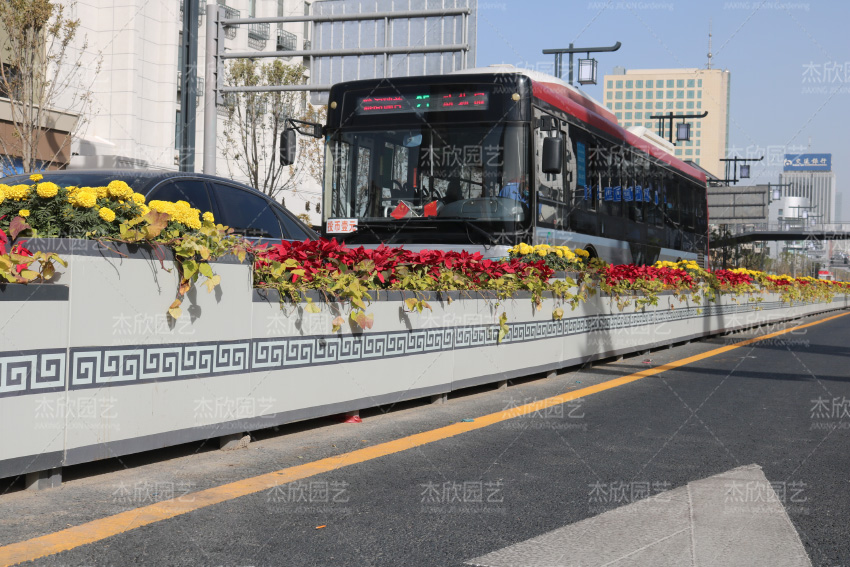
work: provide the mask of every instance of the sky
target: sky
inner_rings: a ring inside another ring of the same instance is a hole
[[[598,84],[583,89],[600,102],[603,98],[602,77],[619,65],[628,69],[705,67],[707,62],[709,23],[712,31],[712,67],[731,71],[729,155],[766,158],[752,165],[751,179],[738,185],[777,183],[783,166],[777,157],[785,153],[831,153],[838,194],[844,195],[836,220],[850,222],[850,30],[850,2],[839,0],[789,1],[754,1],[648,0],[642,1],[596,0],[478,0],[477,66],[506,63],[552,73],[554,56],[542,54],[542,50],[552,48],[609,46],[621,41],[620,51],[593,55],[598,60]],[[567,72],[565,55],[564,78]]]

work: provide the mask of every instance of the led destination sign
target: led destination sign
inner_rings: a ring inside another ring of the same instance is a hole
[[[456,91],[447,93],[415,94],[398,94],[361,97],[357,99],[356,114],[360,115],[436,112],[472,110],[487,110],[489,105],[489,93],[478,90],[470,90],[468,91]]]

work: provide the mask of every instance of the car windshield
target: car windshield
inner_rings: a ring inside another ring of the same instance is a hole
[[[108,185],[112,180],[119,179],[124,181],[137,192],[151,179],[150,175],[143,172],[135,173],[132,169],[125,172],[71,172],[67,171],[55,172],[40,172],[45,181],[50,181],[62,187],[99,187]],[[10,185],[31,183],[29,174],[0,178],[0,183]]]
[[[327,217],[392,220],[419,216],[476,220],[520,222],[529,219],[527,165],[528,142],[526,129],[521,125],[497,124],[484,126],[424,126],[390,131],[340,131],[334,135],[327,146],[327,167],[331,168],[326,175],[325,206]]]

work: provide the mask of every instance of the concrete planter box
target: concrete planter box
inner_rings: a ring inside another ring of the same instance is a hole
[[[760,303],[726,297],[709,306],[680,303],[667,293],[656,306],[637,313],[632,305],[620,312],[609,298],[596,296],[573,311],[564,305],[564,320],[554,321],[551,312],[560,305],[548,298],[537,311],[526,294],[502,302],[486,294],[425,294],[434,311],[406,313],[403,300],[413,293],[380,292],[369,307],[375,326],[366,332],[347,326],[333,334],[331,320],[348,309],[315,293],[310,296],[322,312],[306,313],[303,304],[281,303],[276,293],[252,289],[250,265],[229,261],[215,262],[214,271],[222,276],[221,288],[210,294],[203,288],[194,288],[183,301],[184,315],[175,323],[164,316],[177,291],[177,274],[170,256],[158,256],[147,247],[104,247],[94,242],[30,240],[30,249],[59,252],[69,263],[53,285],[0,287],[0,314],[7,323],[0,332],[0,425],[19,434],[5,436],[0,444],[0,478],[204,439],[216,438],[303,419],[346,412],[550,370],[669,343],[849,306],[844,295],[829,304],[784,305],[776,295],[764,294]],[[506,314],[511,333],[497,345],[499,315]]]

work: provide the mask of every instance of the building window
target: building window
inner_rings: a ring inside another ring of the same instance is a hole
[[[699,138],[700,136],[701,138],[701,132],[700,130],[696,130],[695,133],[695,137]]]
[[[638,120],[642,120],[643,118],[643,113],[641,112],[636,112],[635,115],[635,119]]]
[[[674,97],[674,91],[672,90],[668,90],[666,93],[666,98],[671,99]]]
[[[609,80],[608,82],[607,80],[607,89],[613,89],[613,81]]]
[[[691,149],[686,149],[685,151],[685,155],[688,156],[694,155],[693,154],[693,150]]]
[[[701,88],[703,86],[702,82],[703,83],[702,79],[698,79],[697,84],[697,86]]]
[[[701,109],[702,105],[701,106],[701,102],[697,102],[697,109]]]
[[[684,80],[680,80],[682,79],[678,80],[677,81],[677,87],[680,88],[684,87]]]
[[[645,122],[644,125],[646,128],[650,128],[652,127],[652,123],[650,122]]]
[[[615,99],[618,100],[622,100],[623,96],[623,92],[621,91],[617,91],[615,94]]]
[[[646,83],[646,88],[653,88],[653,80],[647,80]]]
[[[634,106],[635,109],[643,109],[643,103],[641,102],[636,102]]]
[[[606,103],[609,110],[613,109],[613,103],[609,102],[607,103]]]
[[[676,108],[678,109],[682,109],[684,108],[684,104],[682,101],[678,101],[677,103],[676,101]]]
[[[256,16],[256,0],[249,0],[248,17],[253,18],[257,17]]]
[[[633,81],[631,80],[627,80],[625,83],[625,88],[630,89],[634,88],[633,87]]]
[[[696,158],[695,163],[699,165],[700,163],[700,158]]]
[[[664,98],[664,94],[663,91],[656,91],[656,98],[658,99],[662,99]]]
[[[622,119],[622,112],[616,112],[616,117],[618,120],[618,121]]]
[[[695,155],[700,155],[700,150],[698,149],[696,150],[695,151]]]
[[[700,145],[701,140],[700,142],[700,140],[696,140],[696,146],[699,147]]]
[[[643,88],[643,81],[641,80],[637,80],[636,83],[636,88]]]
[[[635,94],[636,99],[642,99],[643,97],[643,91],[636,91]]]
[[[696,124],[696,126],[697,128],[701,128],[701,121],[697,121]]]
[[[633,97],[633,91],[626,91],[626,99],[631,100]]]
[[[691,109],[695,108],[694,107],[694,102],[692,101],[687,101],[686,108]]]
[[[684,92],[683,90],[680,90],[676,91],[676,98],[679,99],[683,99],[684,97]]]
[[[702,91],[700,90],[701,91],[697,91],[697,98],[700,99],[702,98]]]
[[[693,99],[694,97],[694,92],[693,90],[689,90],[688,92],[687,90],[687,98],[689,99]]]
[[[655,106],[657,110],[658,109],[663,109],[664,107],[664,106],[663,102],[656,102]]]
[[[633,103],[630,102],[626,102],[625,105],[625,109],[627,110],[631,110],[633,107]]]
[[[630,128],[632,125],[632,123],[630,122],[626,122],[624,125],[625,128]]]
[[[681,156],[682,154],[682,149],[677,147],[675,150],[675,155],[677,156]]]
[[[619,102],[615,103],[615,109],[618,110],[622,110],[623,106],[623,104],[622,102]]]
[[[632,118],[632,112],[625,112],[625,119],[627,120],[631,120]]]
[[[674,86],[674,81],[672,80],[667,80],[666,83],[666,87],[669,88],[673,88]]]
[[[653,91],[646,91],[646,99],[652,99],[653,97]]]
[[[622,80],[618,80],[617,82],[616,80],[616,87],[617,89],[621,89],[623,86],[623,82]]]

